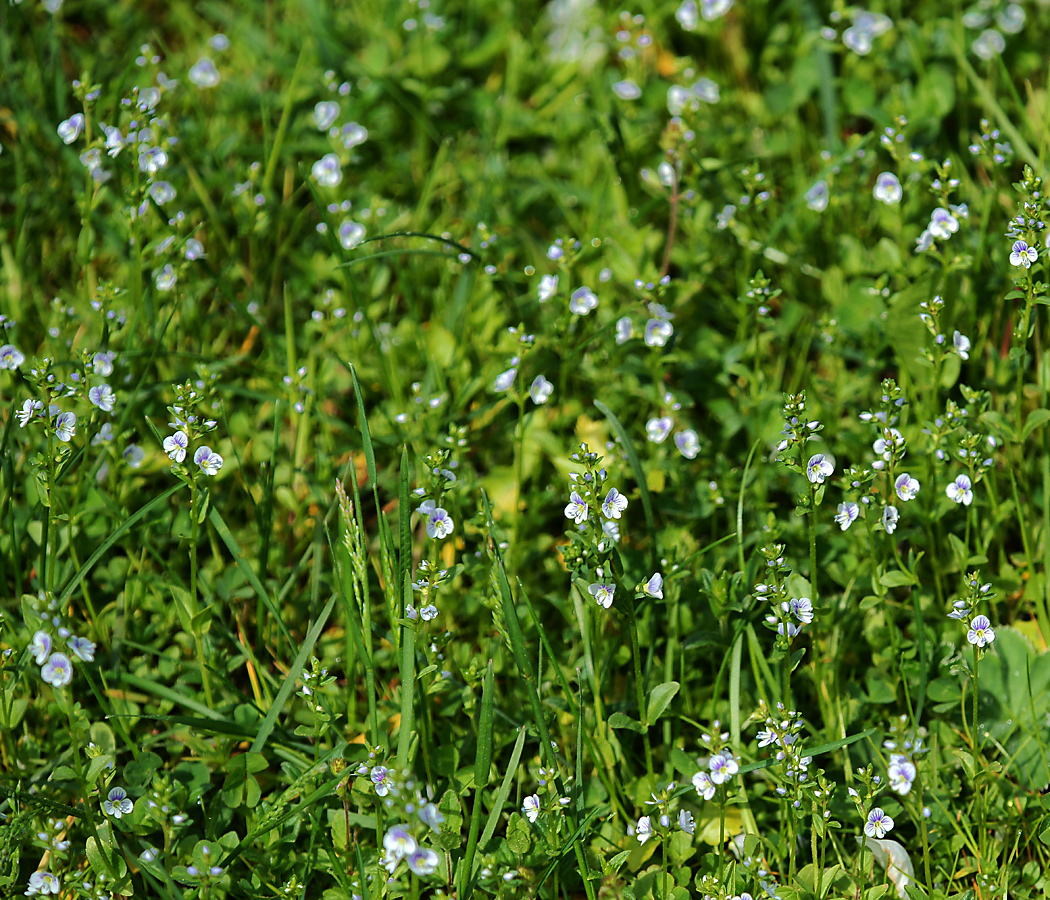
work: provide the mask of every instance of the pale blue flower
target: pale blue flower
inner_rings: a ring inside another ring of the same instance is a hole
[[[641,88],[633,81],[628,79],[619,81],[613,84],[612,89],[615,95],[622,100],[629,101],[638,100],[642,94]]]
[[[932,236],[940,240],[948,240],[951,235],[959,231],[959,223],[957,218],[948,210],[942,207],[937,207],[932,214],[928,228]]]
[[[30,648],[30,651],[38,665],[43,665],[46,661],[51,652],[53,644],[50,634],[41,630],[35,632]]]
[[[199,467],[204,474],[211,476],[216,475],[223,465],[223,459],[219,454],[212,451],[210,447],[203,445],[197,449],[194,455],[194,461]]]
[[[87,662],[93,661],[96,648],[96,644],[85,637],[71,636],[65,641],[70,650],[81,660]]]
[[[682,809],[679,813],[678,821],[679,829],[689,835],[694,834],[696,826],[694,818],[688,810]]]
[[[116,357],[115,353],[111,351],[95,353],[92,358],[92,368],[95,374],[103,377],[107,377],[111,375],[113,370],[113,363]]]
[[[17,348],[10,344],[6,344],[0,347],[0,370],[6,369],[15,370],[25,362],[25,356]]]
[[[435,505],[434,501],[426,500],[416,511],[427,517],[426,532],[430,538],[443,539],[452,533],[454,529],[454,522],[446,510]]]
[[[47,870],[34,872],[30,877],[27,890],[24,892],[26,896],[31,896],[52,894],[56,895],[60,893],[61,887],[59,879]]]
[[[730,753],[720,753],[711,757],[708,764],[710,772],[710,778],[713,783],[717,785],[725,783],[729,781],[733,775],[737,773],[739,769],[739,765]]]
[[[882,808],[876,807],[869,812],[864,829],[865,834],[869,837],[873,837],[881,840],[894,826],[894,822],[892,818],[884,812]]]
[[[882,172],[877,178],[873,192],[874,198],[887,205],[896,205],[901,201],[903,193],[901,185],[897,176],[890,172]]]
[[[114,409],[115,403],[115,395],[112,389],[108,384],[103,383],[95,386],[89,389],[88,396],[89,400],[93,405],[106,412],[110,412]]]
[[[350,219],[345,219],[340,225],[338,229],[338,238],[342,247],[347,250],[353,249],[363,241],[366,235],[366,230],[363,225]]]
[[[180,430],[164,439],[163,444],[163,449],[171,460],[177,463],[181,463],[185,458],[188,447],[188,437],[184,431]]]
[[[581,524],[588,519],[589,509],[587,504],[577,491],[573,490],[570,495],[570,501],[566,506],[563,513],[566,517],[574,520],[576,524]]]
[[[333,153],[328,153],[313,164],[311,172],[316,181],[324,187],[335,187],[339,185],[342,179],[341,164],[339,158]]]
[[[419,876],[424,876],[432,874],[437,870],[440,861],[440,857],[432,848],[421,847],[407,855],[407,863],[410,871]]]
[[[808,624],[812,623],[814,616],[812,602],[808,597],[790,599],[789,605],[790,611],[798,620],[804,624]]]
[[[623,344],[633,336],[633,324],[631,318],[625,316],[616,321],[616,344]]]
[[[586,315],[598,306],[598,298],[590,288],[586,286],[582,286],[571,294],[569,306],[570,312],[576,315]]]
[[[656,599],[662,599],[664,595],[663,590],[663,577],[660,572],[656,572],[651,576],[649,580],[642,585],[642,589],[645,594]]]
[[[646,429],[648,440],[657,444],[663,443],[673,428],[673,419],[667,416],[658,418],[655,417],[648,420],[646,424]]]
[[[530,388],[529,393],[531,398],[535,404],[541,405],[547,402],[553,391],[553,384],[549,381],[541,374],[535,378]]]
[[[890,788],[902,796],[908,794],[917,775],[917,770],[914,764],[905,756],[901,754],[891,754],[888,773]]]
[[[818,212],[823,212],[828,205],[830,196],[829,187],[826,180],[821,180],[816,183],[805,193],[804,198],[809,209]]]
[[[823,484],[826,478],[831,476],[834,472],[834,466],[830,460],[823,454],[818,453],[813,455],[809,460],[806,467],[806,474],[809,481],[814,484]]]
[[[970,339],[955,329],[953,337],[953,346],[958,356],[963,360],[968,360],[971,347]]]
[[[545,274],[541,277],[538,289],[538,302],[544,303],[551,299],[556,293],[558,288],[559,278],[557,275]]]
[[[699,453],[700,447],[698,436],[695,430],[689,429],[674,434],[674,442],[681,455],[688,459],[694,459]]]
[[[65,443],[69,442],[75,434],[77,417],[75,413],[71,412],[60,412],[55,419],[55,436],[61,441]]]
[[[190,69],[188,73],[188,78],[193,84],[199,88],[213,88],[218,85],[220,79],[220,75],[213,61],[208,57],[201,57]]]
[[[167,264],[154,273],[154,281],[155,285],[159,291],[166,292],[172,290],[176,284],[178,276],[171,264]]]
[[[669,339],[673,334],[674,329],[670,322],[656,318],[650,318],[646,324],[644,332],[644,341],[647,346],[652,347],[664,347]]]
[[[609,489],[606,497],[601,506],[601,510],[606,517],[610,519],[619,519],[621,515],[628,505],[628,500],[614,487]]]
[[[20,427],[25,427],[29,420],[37,414],[43,409],[43,402],[38,400],[27,399],[19,410],[15,413]]]
[[[41,676],[44,681],[58,688],[69,684],[72,679],[72,664],[69,657],[59,651],[51,654],[46,663],[41,670]]]
[[[859,516],[859,507],[857,503],[853,502],[845,502],[838,505],[835,520],[839,525],[842,531],[847,530],[850,526]]]
[[[538,793],[524,797],[522,812],[527,818],[529,822],[534,824],[538,819],[542,807]]]
[[[314,124],[319,131],[326,131],[334,124],[340,113],[340,107],[338,103],[334,101],[323,101],[315,104],[314,110],[312,116]]]
[[[988,618],[983,615],[978,615],[972,619],[967,635],[967,639],[969,643],[981,649],[995,640],[995,633]]]
[[[1038,259],[1038,252],[1034,247],[1030,247],[1024,240],[1018,240],[1013,245],[1010,260],[1011,264],[1016,267],[1030,268],[1032,264]]]
[[[84,129],[85,125],[85,118],[83,114],[77,113],[60,123],[57,129],[57,133],[64,143],[68,145],[74,142]]]
[[[102,803],[103,808],[106,814],[114,818],[119,819],[124,815],[130,815],[134,809],[132,801],[128,797],[127,792],[122,788],[118,786],[111,789],[108,793],[108,799]]]
[[[493,382],[493,390],[497,392],[504,392],[510,389],[513,384],[516,377],[517,371],[517,367],[512,367],[498,375]]]
[[[966,474],[961,474],[952,482],[946,487],[946,495],[954,502],[968,506],[972,504],[973,499],[972,484],[970,479]]]
[[[692,778],[692,783],[697,793],[706,800],[711,800],[714,796],[716,792],[716,786],[707,772],[702,771],[695,774]]]
[[[920,489],[920,482],[908,473],[901,473],[896,479],[894,485],[897,496],[903,501],[907,502],[915,498]]]
[[[635,835],[640,845],[644,845],[654,834],[654,830],[650,816],[643,816],[638,821],[635,830]]]
[[[883,512],[882,524],[887,534],[892,534],[896,528],[899,518],[899,513],[895,506],[887,505]]]
[[[606,609],[610,608],[614,600],[615,590],[615,585],[610,583],[599,583],[588,585],[588,591],[595,599],[598,604]]]

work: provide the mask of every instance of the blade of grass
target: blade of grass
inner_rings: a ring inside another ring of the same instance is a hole
[[[295,647],[296,645],[276,606],[249,563],[237,540],[214,505],[210,505],[208,518],[230,553],[235,563],[245,577],[276,623],[289,647]]]
[[[474,863],[481,821],[483,792],[487,785],[491,766],[493,735],[493,710],[494,698],[493,675],[493,662],[490,658],[487,664],[482,689],[482,701],[478,725],[477,744],[474,772],[474,788],[470,823],[466,851],[459,868],[460,876],[459,896],[465,900],[472,896]]]
[[[414,727],[415,671],[415,628],[405,628],[399,655],[399,665],[402,695],[401,702],[401,715],[398,738],[397,755],[397,764],[399,771],[403,774],[407,773],[409,765],[409,755]],[[410,576],[406,576],[406,580],[402,589],[410,594],[411,588]]]
[[[251,752],[262,752],[275,725],[277,717],[283,708],[284,704],[294,689],[296,681],[302,671],[307,658],[320,635],[337,600],[337,595],[333,595],[326,604],[318,618],[309,630],[295,659],[290,667],[287,675],[278,691],[273,703],[260,724],[258,733],[250,748]]]
[[[523,727],[518,733],[504,777],[496,796],[478,845],[483,848],[488,845],[494,834],[503,808],[509,796],[519,763],[527,734]],[[476,856],[472,865],[471,874],[473,878],[481,864],[481,857]]]

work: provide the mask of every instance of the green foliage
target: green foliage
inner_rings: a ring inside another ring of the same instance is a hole
[[[0,697],[0,893],[20,895],[378,900],[403,897],[772,898],[1042,898],[1050,889],[1050,391],[1047,6],[984,2],[972,7],[660,0],[623,12],[589,1],[161,4],[0,3]]]

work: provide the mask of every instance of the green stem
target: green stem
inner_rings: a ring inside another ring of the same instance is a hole
[[[643,725],[643,739],[647,774],[651,777],[653,773],[652,751],[648,732],[647,713],[645,702],[645,694],[641,668],[641,656],[637,622],[636,607],[633,595],[629,595],[630,599],[629,622],[632,650],[636,695],[639,712],[639,717]]]
[[[196,476],[191,479],[191,500],[190,504],[191,526],[190,561],[191,570],[190,576],[191,609],[195,617],[198,610],[198,591],[197,587],[198,577],[197,545],[199,538],[199,528],[197,504],[198,494]],[[209,672],[205,660],[203,644],[199,630],[194,625],[193,630],[193,637],[198,661],[201,668],[202,682],[205,692],[206,701],[209,708],[214,708]]]

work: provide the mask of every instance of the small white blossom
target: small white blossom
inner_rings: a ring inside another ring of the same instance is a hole
[[[535,404],[541,405],[547,402],[553,391],[553,384],[549,381],[541,374],[536,377],[532,383],[529,392],[531,398]]]
[[[219,454],[212,451],[210,447],[203,445],[198,448],[194,455],[194,461],[199,467],[204,474],[211,476],[216,475],[223,465],[224,460]]]
[[[978,615],[972,619],[967,635],[967,639],[969,643],[977,647],[982,648],[994,641],[995,637],[995,633],[988,618],[983,615]]]
[[[606,497],[602,504],[601,509],[604,515],[610,519],[619,519],[621,515],[628,505],[628,500],[614,487],[609,489]]]
[[[576,315],[586,315],[598,306],[598,298],[590,288],[586,286],[582,286],[571,294],[569,306],[570,312]]]
[[[834,473],[834,466],[830,460],[823,454],[818,454],[813,455],[809,460],[806,467],[806,472],[808,480],[814,484],[821,484]]]
[[[610,608],[614,600],[615,590],[615,585],[610,583],[595,583],[588,586],[588,591],[595,599],[598,605],[606,609]]]
[[[896,528],[899,518],[899,513],[895,506],[887,505],[884,510],[883,514],[882,523],[887,534],[892,534]]]
[[[955,329],[953,337],[953,346],[958,356],[963,360],[968,360],[971,347],[970,339]]]
[[[541,808],[541,803],[538,794],[535,794],[525,797],[523,802],[522,811],[525,815],[530,823],[535,823],[538,819]]]
[[[901,500],[906,502],[914,499],[920,490],[920,485],[919,481],[907,473],[901,473],[895,481],[895,491],[897,495]]]
[[[895,174],[888,172],[883,172],[878,176],[873,192],[874,198],[887,205],[896,205],[901,201],[903,192],[900,182]]]
[[[171,460],[177,463],[181,463],[185,458],[188,447],[188,437],[184,431],[179,430],[164,439],[163,444],[163,449]]]
[[[656,572],[651,576],[649,580],[642,585],[642,589],[645,594],[656,599],[663,599],[663,577],[660,572]]]
[[[669,417],[654,418],[647,420],[646,429],[648,440],[657,444],[663,443],[673,428],[673,420]]]
[[[538,302],[544,303],[551,299],[556,293],[558,288],[559,278],[557,275],[545,274],[541,277],[538,289]]]
[[[1030,268],[1032,264],[1038,259],[1038,252],[1034,247],[1030,247],[1024,240],[1018,240],[1013,244],[1010,259],[1011,264],[1016,267]]]
[[[570,495],[570,501],[566,506],[564,510],[565,517],[573,519],[576,524],[581,524],[587,520],[589,512],[588,506],[584,500],[577,491],[573,490]]]
[[[876,807],[869,813],[864,829],[865,834],[869,837],[874,837],[881,840],[894,826],[894,822],[892,818],[884,812],[882,808]]]
[[[850,526],[859,516],[859,507],[857,503],[853,502],[845,502],[838,505],[835,520],[839,525],[842,531],[846,531]]]
[[[649,816],[644,816],[639,819],[635,830],[635,834],[639,844],[644,845],[648,839],[653,836],[654,830]]]
[[[945,491],[948,498],[958,504],[962,504],[968,506],[972,504],[973,499],[972,484],[970,478],[964,474],[960,474],[955,480],[948,484]]]

